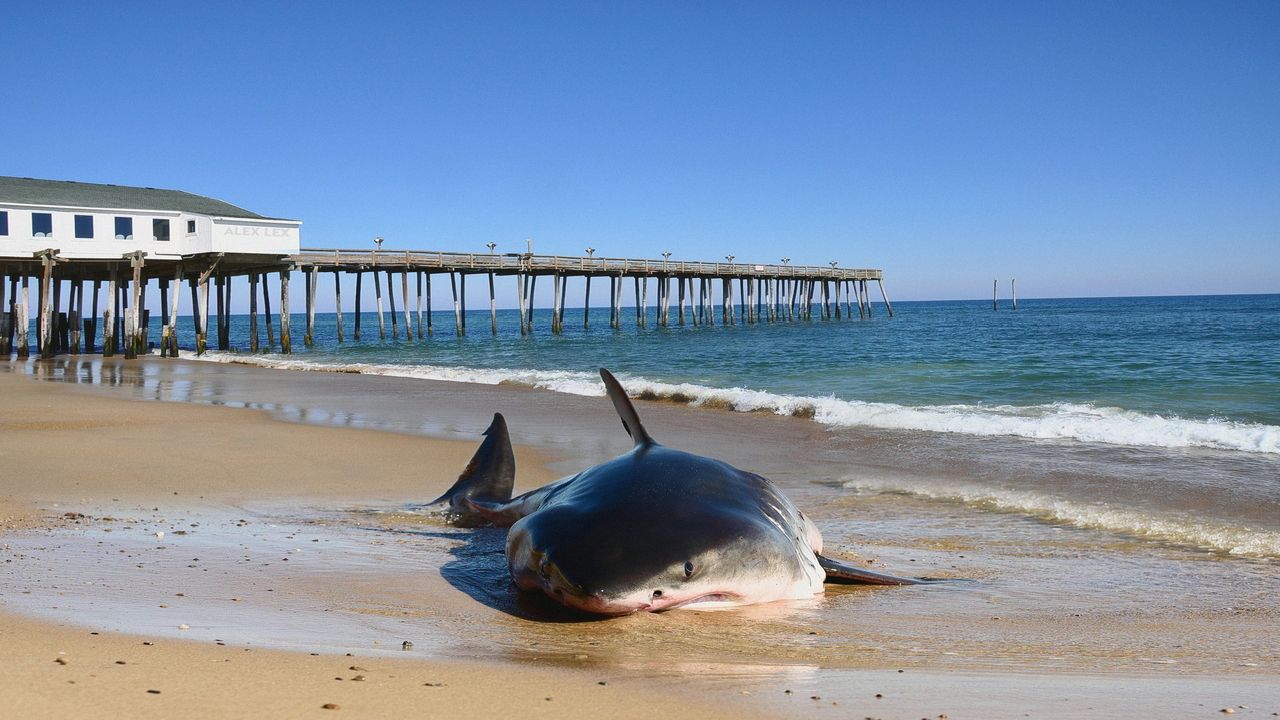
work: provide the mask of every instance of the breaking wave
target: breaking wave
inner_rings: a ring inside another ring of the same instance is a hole
[[[1203,549],[1235,556],[1261,558],[1280,558],[1280,532],[1205,521],[1182,516],[1066,500],[1032,492],[996,489],[960,484],[897,483],[874,480],[850,480],[843,484],[844,488],[867,492],[898,494],[948,502],[955,502],[985,510],[1023,515],[1047,522]]]
[[[1012,436],[1049,440],[1068,440],[1116,445],[1175,448],[1200,448],[1280,454],[1280,427],[1220,419],[1187,419],[1077,403],[1054,403],[1026,406],[965,404],[921,406],[781,394],[743,388],[718,388],[688,383],[666,383],[626,376],[622,377],[632,397],[742,412],[755,412],[807,418],[831,426],[924,431],[985,436]],[[331,363],[229,353],[206,353],[200,360],[296,370],[378,375],[483,384],[513,384],[578,395],[603,396],[603,384],[593,372],[495,368],[491,369],[407,364]],[[182,356],[196,359],[193,353]]]

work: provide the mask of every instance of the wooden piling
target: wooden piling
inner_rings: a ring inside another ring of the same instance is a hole
[[[355,341],[361,341],[361,326],[362,314],[361,310],[362,290],[362,279],[363,275],[362,271],[358,270],[355,273],[356,280],[354,302],[354,329],[353,336]]]
[[[385,341],[386,337],[385,330],[385,321],[383,307],[381,283],[380,276],[376,268],[371,271],[374,280],[375,288],[375,303],[377,315],[379,332],[379,339]]]
[[[432,336],[433,332],[432,292],[431,287],[431,279],[432,275],[429,272],[425,274],[426,314],[427,332],[428,337]]]
[[[161,315],[162,323],[161,334],[160,357],[163,358],[168,357],[169,345],[169,340],[171,333],[171,329],[168,321],[169,315],[168,311],[169,307],[168,298],[169,294],[167,285],[161,280],[160,285],[161,309]]]
[[[993,311],[998,311],[998,279],[993,279]]]
[[[183,271],[182,264],[176,265],[172,288],[172,305],[169,309],[168,322],[170,330],[168,342],[169,357],[177,358],[179,346],[177,326],[179,311],[179,300],[183,277]]]
[[[285,354],[291,354],[291,314],[289,302],[289,286],[292,269],[291,267],[279,273],[280,287],[280,330],[281,352]],[[308,279],[304,275],[304,282]],[[314,298],[314,291],[310,295]]]
[[[416,290],[417,332],[417,337],[420,341],[424,338],[423,315],[423,275],[422,271],[416,271]]]
[[[39,355],[43,359],[49,359],[53,357],[53,353],[51,345],[51,304],[50,299],[51,277],[53,264],[50,251],[41,252],[42,272],[38,290],[39,313],[38,324],[37,350]]]
[[[528,333],[532,334],[534,329],[533,321],[535,302],[536,281],[538,277],[536,274],[530,274],[528,278],[527,323]]]
[[[526,306],[527,302],[528,282],[528,277],[523,273],[516,273],[517,284],[518,306],[520,328],[521,336],[528,335]]]
[[[335,303],[335,318],[337,341],[342,344],[345,340],[342,311],[341,282],[340,271],[333,271],[334,281]],[[310,312],[308,319],[314,334],[314,304],[313,308]],[[314,280],[310,283],[312,290],[312,297],[316,295],[316,285]],[[311,342],[314,343],[314,336],[311,336]]]
[[[560,334],[559,319],[559,314],[561,291],[561,284],[560,280],[561,276],[558,272],[552,275],[553,283],[553,297],[552,312],[551,329],[553,334]]]
[[[387,269],[386,274],[387,291],[392,331],[391,336],[393,340],[399,339],[398,324],[398,317],[396,307],[394,291],[393,272]]]
[[[884,288],[882,279],[877,279],[877,281],[886,309],[888,317],[893,318],[893,310]]]
[[[1010,284],[1011,290],[1012,310],[1018,310],[1016,288],[1016,278],[1011,278]]]
[[[29,340],[30,328],[29,305],[29,280],[28,276],[24,270],[21,280],[22,292],[22,299],[16,312],[18,328],[17,341],[18,345],[16,357],[20,360],[27,360],[29,356]]]
[[[311,347],[314,342],[314,311],[317,300],[316,281],[317,269],[313,267],[305,270],[303,275],[304,287],[304,347]],[[282,273],[282,281],[287,273]],[[335,282],[338,274],[335,270]]]
[[[258,273],[249,273],[250,293],[250,334],[249,338],[250,342],[250,353],[257,353],[259,349],[258,312],[257,294],[259,278]]]
[[[404,328],[405,332],[404,339],[407,341],[412,339],[411,334],[411,318],[409,304],[409,294],[408,269],[401,272],[402,299]]]
[[[642,327],[647,327],[647,297],[649,281],[649,276],[642,276],[641,291],[641,295],[640,318]],[[657,313],[655,307],[655,318]]]
[[[456,335],[460,337],[463,335],[462,320],[458,291],[458,282],[457,275],[453,272],[449,273],[455,318],[455,327]]]
[[[590,307],[590,293],[592,277],[591,273],[584,276],[585,283],[583,317],[583,326],[584,330],[588,329],[588,322]]]
[[[268,273],[262,273],[257,276],[262,289],[263,310],[264,314],[263,317],[266,334],[267,346],[269,352],[274,346],[274,332],[272,320],[269,293],[269,288]]]

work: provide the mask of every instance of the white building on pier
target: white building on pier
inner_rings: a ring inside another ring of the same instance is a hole
[[[141,250],[148,259],[171,260],[213,253],[283,256],[299,253],[301,221],[266,217],[216,199],[174,190],[0,176],[0,258],[28,259],[45,250],[55,249],[61,260],[114,260]]]

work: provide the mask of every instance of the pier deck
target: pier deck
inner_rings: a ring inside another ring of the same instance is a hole
[[[408,250],[304,249],[295,255],[209,254],[186,256],[150,256],[140,251],[113,258],[65,258],[52,248],[26,256],[0,255],[0,313],[0,357],[27,357],[31,278],[37,281],[37,350],[43,358],[63,352],[92,352],[101,328],[101,349],[106,356],[122,350],[127,357],[148,350],[149,312],[146,308],[147,287],[154,279],[160,291],[161,355],[178,355],[177,321],[182,283],[189,285],[195,325],[194,350],[203,353],[208,344],[209,281],[216,287],[216,347],[230,350],[231,279],[247,277],[250,295],[248,350],[260,351],[259,310],[261,306],[268,350],[276,345],[276,326],[272,324],[268,274],[279,276],[278,336],[280,352],[291,352],[289,282],[300,273],[305,292],[306,345],[313,344],[319,274],[332,273],[338,342],[346,342],[342,302],[343,276],[354,276],[353,340],[362,340],[364,277],[372,276],[379,337],[386,340],[387,326],[383,304],[383,278],[390,308],[392,337],[425,339],[435,332],[432,310],[432,276],[448,275],[456,335],[466,334],[466,279],[480,274],[487,279],[491,333],[498,333],[495,277],[516,277],[521,334],[533,333],[537,279],[552,278],[551,332],[563,333],[570,276],[585,279],[582,324],[588,328],[592,279],[609,279],[610,328],[623,327],[623,284],[632,279],[637,327],[647,326],[649,280],[656,282],[656,323],[661,326],[693,324],[746,324],[852,318],[855,305],[859,319],[872,317],[869,283],[876,283],[889,316],[893,314],[879,269],[792,265],[523,254],[468,253]],[[63,282],[68,283],[66,312],[61,307]],[[416,329],[409,306],[415,300]],[[99,303],[103,284],[107,292],[100,310]],[[85,313],[86,284],[91,308]],[[395,306],[399,289],[402,316]],[[673,299],[679,312],[672,320]]]

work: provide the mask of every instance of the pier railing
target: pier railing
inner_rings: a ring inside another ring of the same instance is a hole
[[[315,267],[327,270],[341,269],[404,268],[410,269],[507,274],[523,273],[542,274],[564,273],[573,275],[684,276],[787,278],[823,278],[831,280],[883,280],[883,270],[782,264],[763,264],[527,254],[507,253],[503,254],[353,249],[305,249],[289,259],[300,267]]]

